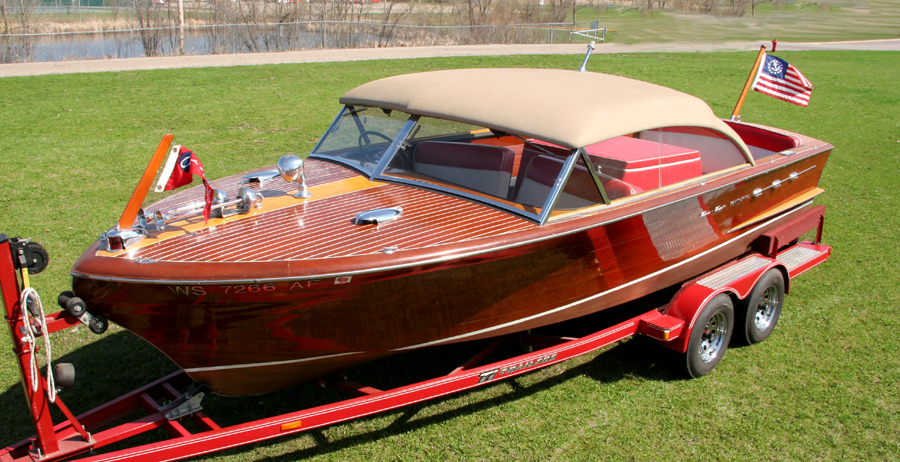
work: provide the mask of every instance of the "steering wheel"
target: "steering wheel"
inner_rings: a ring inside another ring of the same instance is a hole
[[[376,164],[380,159],[386,148],[384,149],[371,147],[372,143],[368,136],[374,136],[383,139],[389,143],[393,141],[393,139],[379,132],[373,131],[363,131],[358,138],[358,143],[360,150],[368,161]]]
[[[364,141],[366,141],[366,145],[370,145],[371,141],[366,138],[370,135],[373,135],[381,138],[385,140],[389,143],[393,141],[393,138],[387,136],[379,132],[373,131],[363,131],[359,137],[358,142],[359,145],[362,146]]]

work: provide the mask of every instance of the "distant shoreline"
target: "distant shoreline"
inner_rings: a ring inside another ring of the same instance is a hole
[[[332,49],[321,49],[297,51],[183,56],[151,57],[75,61],[0,64],[0,78],[57,74],[83,73],[185,68],[242,66],[256,65],[395,59],[406,59],[469,56],[493,56],[559,54],[583,54],[586,50],[586,44],[581,43],[568,44],[513,44],[374,48]],[[702,52],[745,51],[756,50],[761,45],[772,46],[770,41],[745,41],[741,42],[699,43],[672,43],[634,44],[604,43],[597,46],[594,53]],[[801,43],[779,42],[777,50],[782,51],[841,50],[900,51],[900,39],[873,40],[834,42],[809,42]]]

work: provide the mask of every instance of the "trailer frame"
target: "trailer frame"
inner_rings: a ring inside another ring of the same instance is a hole
[[[448,374],[388,390],[381,390],[351,381],[342,373],[323,378],[317,384],[345,390],[356,397],[333,403],[256,420],[223,428],[203,412],[200,403],[204,392],[182,371],[178,371],[77,416],[71,413],[60,398],[51,393],[47,377],[30,366],[39,348],[36,338],[86,322],[64,311],[44,316],[39,327],[26,325],[22,296],[28,285],[27,270],[13,252],[10,239],[0,233],[0,285],[26,398],[36,434],[0,451],[0,462],[54,461],[87,454],[83,461],[177,460],[319,428],[441,397],[530,372],[594,351],[637,334],[642,334],[679,353],[688,354],[688,343],[700,312],[717,295],[726,294],[737,303],[743,302],[766,272],[775,269],[782,272],[787,289],[790,280],[827,260],[832,248],[821,244],[825,208],[819,205],[802,212],[788,222],[766,233],[746,255],[684,283],[669,303],[588,335],[577,338],[536,335],[526,332],[500,338]],[[166,429],[172,439],[102,454],[93,454],[94,450],[156,428]],[[509,342],[529,346],[532,351],[488,364],[481,364],[498,346]],[[112,427],[106,426],[141,409],[148,415]],[[54,425],[50,412],[53,404],[64,413],[66,421]],[[796,243],[797,237],[816,227],[816,241]],[[201,431],[193,434],[179,422],[190,418]]]

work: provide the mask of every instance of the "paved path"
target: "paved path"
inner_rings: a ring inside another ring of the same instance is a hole
[[[563,54],[584,55],[587,44],[538,44],[534,45],[484,45],[462,46],[406,47],[359,49],[338,49],[216,55],[205,55],[51,62],[6,64],[0,64],[0,77],[25,76],[56,74],[181,68],[190,67],[219,67],[270,64],[323,62],[463,56],[494,56],[548,54]],[[595,53],[687,52],[742,51],[756,50],[763,44],[770,46],[770,42],[759,41],[755,42],[724,42],[716,44],[682,43],[647,44],[628,45],[615,43],[605,43],[597,46]],[[779,42],[778,50],[900,50],[900,39],[843,42],[799,43]]]

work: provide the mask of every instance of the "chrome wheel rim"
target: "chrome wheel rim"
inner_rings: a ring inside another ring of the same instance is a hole
[[[716,359],[724,348],[727,325],[727,316],[722,312],[718,312],[710,318],[704,327],[701,336],[701,340],[699,348],[699,355],[702,362],[707,363]]]
[[[771,286],[764,292],[756,309],[754,320],[755,327],[760,331],[766,330],[771,324],[775,315],[778,302],[777,291],[775,286]]]

